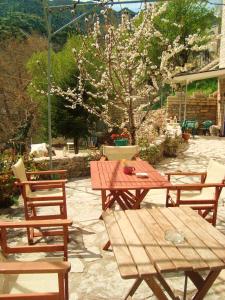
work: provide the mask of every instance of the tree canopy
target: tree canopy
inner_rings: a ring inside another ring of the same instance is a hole
[[[160,3],[149,6],[135,18],[131,19],[127,14],[123,14],[121,24],[117,27],[107,22],[107,9],[103,14],[106,20],[106,24],[103,28],[99,20],[95,23],[94,29],[87,38],[83,38],[81,49],[73,48],[74,55],[79,71],[79,80],[76,88],[64,90],[59,86],[54,88],[54,93],[64,97],[68,102],[72,109],[81,104],[85,108],[99,117],[111,127],[116,125],[120,127],[126,125],[128,126],[132,137],[132,142],[135,143],[135,132],[143,123],[153,103],[158,101],[160,91],[164,84],[168,83],[173,76],[183,71],[188,71],[188,67],[183,59],[184,54],[188,53],[196,57],[208,47],[207,43],[212,40],[212,36],[208,30],[203,33],[196,32],[187,34],[184,39],[180,34],[172,36],[170,39],[166,37],[164,26],[158,26],[158,19],[166,26],[169,22],[165,15],[170,15],[171,8],[169,3]],[[90,106],[90,99],[98,99],[97,105]],[[174,21],[173,26],[181,29],[183,25]],[[155,52],[154,45],[158,46]],[[87,97],[89,101],[88,106],[86,99]],[[187,0],[183,0],[185,4]]]
[[[76,152],[78,151],[79,143],[79,139],[82,137],[87,137],[90,133],[90,129],[96,121],[96,117],[87,112],[83,107],[78,105],[74,110],[67,106],[67,101],[61,96],[52,95],[52,118],[53,136],[62,135],[68,138],[73,138]],[[74,59],[72,49],[75,47],[80,49],[81,45],[81,37],[77,36],[75,37],[71,37],[64,46],[62,50],[58,52],[52,52],[52,78],[53,84],[57,84],[64,88],[68,88],[72,89],[77,87],[78,81],[78,69]],[[42,123],[45,124],[45,128],[47,129],[47,99],[46,95],[47,87],[47,82],[43,80],[43,76],[46,76],[47,68],[47,52],[45,51],[36,54],[31,58],[27,66],[32,78],[32,85],[29,86],[29,94],[40,101],[42,108],[43,116]],[[47,132],[45,132],[45,136],[47,136]]]

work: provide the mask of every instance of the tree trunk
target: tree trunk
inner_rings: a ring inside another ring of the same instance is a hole
[[[130,129],[131,140],[131,144],[134,145],[136,144],[136,139],[135,128],[134,127]]]
[[[75,154],[78,154],[79,152],[79,138],[78,137],[74,137],[74,150]]]
[[[130,101],[129,116],[129,129],[131,137],[131,144],[134,145],[136,144],[136,130],[134,118],[133,106],[132,105],[132,100]]]

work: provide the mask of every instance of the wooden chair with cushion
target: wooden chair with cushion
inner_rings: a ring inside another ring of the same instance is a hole
[[[215,226],[216,224],[218,202],[223,186],[224,188],[225,170],[225,165],[219,163],[211,159],[208,166],[206,172],[179,172],[165,173],[167,174],[169,182],[172,176],[200,176],[200,183],[193,183],[173,185],[167,189],[167,193],[166,204],[167,207],[176,206],[187,205],[191,207],[192,209],[197,210],[200,215]]]
[[[18,222],[0,221],[0,243],[2,254],[0,250],[0,299],[24,299],[63,300],[68,300],[68,273],[70,269],[70,263],[67,262],[68,256],[68,248],[67,244],[68,238],[68,226],[72,225],[72,221],[68,220],[51,220],[45,221],[41,220],[39,221],[24,221]],[[14,233],[18,238],[22,233],[22,228],[28,228],[32,226],[44,227],[48,228],[61,227],[64,233],[64,237],[61,237],[62,241],[52,242],[49,244],[41,242],[39,245],[20,245],[16,244],[12,235]],[[27,253],[33,253],[35,252],[54,252],[54,258],[50,259],[48,253],[48,258],[29,261],[27,259]],[[26,253],[25,261],[16,261],[9,257],[9,254],[13,254],[17,256],[20,253]],[[55,252],[63,252],[63,259],[55,258]]]
[[[66,196],[65,185],[67,181],[66,179],[52,180],[31,180],[31,176],[43,175],[58,174],[63,177],[65,177],[66,170],[56,170],[42,171],[26,172],[24,164],[22,158],[20,158],[17,163],[12,166],[13,172],[16,178],[15,184],[20,188],[22,198],[24,203],[25,219],[28,220],[36,220],[59,219],[66,219],[67,217]],[[29,243],[33,243],[33,237],[38,236],[44,235],[39,231],[34,231],[33,228],[28,228],[28,237]],[[58,209],[58,212],[54,212],[54,209],[47,213],[43,212],[43,208],[47,207]],[[43,233],[47,236],[48,232]]]
[[[123,159],[132,160],[137,158],[139,153],[139,147],[138,145],[126,146],[109,146],[103,145],[103,158],[102,156],[101,160],[121,160]]]

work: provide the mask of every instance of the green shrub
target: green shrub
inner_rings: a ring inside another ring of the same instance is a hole
[[[158,146],[149,143],[149,142],[147,138],[140,138],[138,141],[138,143],[140,147],[140,158],[144,160],[149,162],[150,164],[154,164],[159,160],[161,155],[160,156],[160,151]]]
[[[167,157],[176,157],[179,146],[182,142],[182,138],[181,138],[177,136],[174,137],[168,136],[167,135],[164,144],[164,150],[163,154]]]
[[[17,200],[19,195],[19,191],[17,187],[14,185],[15,179],[11,168],[21,156],[17,155],[15,155],[12,150],[7,150],[0,154],[0,208],[3,208],[8,207],[14,204],[17,204]],[[23,158],[25,166],[27,171],[37,170],[36,165],[34,160],[29,158],[27,155],[24,155]],[[40,164],[38,165],[39,169],[44,170],[48,169],[45,163],[41,165]]]

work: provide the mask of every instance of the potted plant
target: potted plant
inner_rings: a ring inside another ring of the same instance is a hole
[[[128,135],[126,135],[123,133],[121,134],[113,134],[112,133],[111,138],[114,142],[116,146],[127,146],[128,144]]]
[[[184,141],[188,142],[188,141],[190,138],[190,133],[186,131],[182,133],[182,137],[184,140]]]

